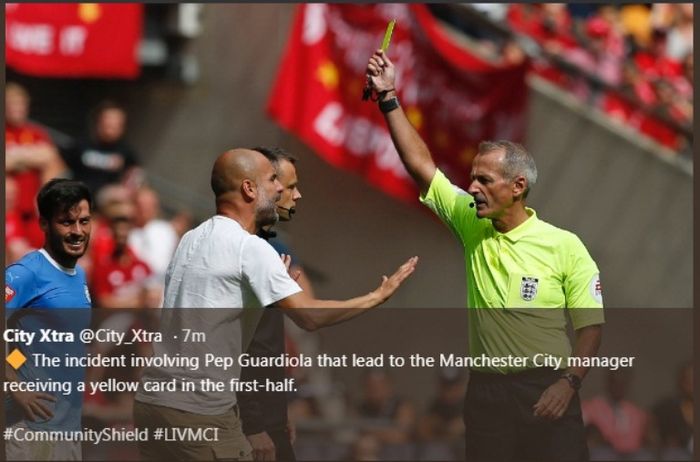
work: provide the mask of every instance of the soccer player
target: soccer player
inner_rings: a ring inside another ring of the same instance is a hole
[[[184,441],[170,442],[156,441],[140,442],[142,458],[208,459],[221,458],[245,460],[251,456],[252,449],[242,432],[235,391],[253,388],[253,383],[241,384],[239,358],[242,351],[242,326],[243,308],[261,308],[274,304],[302,328],[310,330],[346,321],[386,301],[415,269],[417,257],[411,258],[389,277],[384,276],[380,286],[368,294],[344,301],[318,300],[305,293],[287,273],[288,257],[283,261],[270,245],[255,235],[262,227],[274,224],[278,218],[277,205],[283,189],[272,164],[262,153],[246,149],[234,149],[219,155],[213,167],[211,183],[216,199],[217,214],[183,236],[167,272],[164,307],[161,317],[162,343],[153,343],[154,355],[172,358],[198,357],[205,362],[201,367],[180,363],[148,367],[144,371],[134,407],[135,424],[140,428],[174,427],[195,428],[219,427],[219,442]],[[183,328],[197,332],[206,332],[207,342],[188,342],[183,339]],[[173,383],[179,386],[185,382],[194,384],[194,390],[183,387],[173,391],[153,388],[154,383]],[[212,355],[231,359],[233,363],[224,368],[213,361],[206,368],[206,359]],[[226,389],[220,392],[210,387],[211,383],[225,384]]]
[[[526,197],[538,178],[534,158],[521,146],[510,141],[482,142],[473,161],[470,186],[466,192],[453,185],[436,166],[427,147],[401,109],[395,88],[395,67],[383,51],[379,50],[368,60],[367,73],[374,90],[379,94],[379,108],[383,113],[395,146],[405,167],[419,187],[421,201],[437,214],[463,243],[467,270],[470,354],[493,359],[488,364],[471,370],[464,410],[467,460],[584,460],[588,456],[577,391],[588,367],[567,367],[566,360],[572,353],[567,334],[564,310],[539,308],[568,308],[576,335],[573,357],[595,356],[601,339],[601,325],[604,321],[598,268],[576,235],[540,220],[533,209],[526,207]],[[500,364],[495,360],[508,357],[524,358],[528,361]],[[558,364],[536,362],[535,357],[563,360]]]
[[[7,327],[37,334],[43,329],[52,329],[59,332],[70,332],[77,337],[81,329],[89,328],[91,303],[84,272],[76,263],[86,250],[90,239],[92,198],[88,189],[83,183],[64,179],[54,179],[45,184],[39,192],[37,198],[41,227],[45,236],[44,248],[30,253],[6,268],[6,283],[5,294]],[[38,341],[38,337],[30,344],[11,342],[9,351],[19,350],[29,360],[16,370],[6,366],[6,380],[13,382],[63,383],[62,389],[50,392],[11,391],[6,416],[6,426],[39,431],[80,431],[82,394],[74,389],[77,383],[84,380],[84,369],[64,367],[41,368],[32,363],[32,354],[42,354],[52,356],[84,356],[84,347],[80,341],[68,342],[54,342]],[[29,442],[12,440],[6,441],[6,453],[8,460],[77,460],[81,458],[80,441]]]

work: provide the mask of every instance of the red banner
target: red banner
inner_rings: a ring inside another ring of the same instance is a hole
[[[139,4],[82,3],[46,4],[22,4],[13,3],[5,5],[6,21],[6,64],[19,72],[42,77],[78,77],[133,78],[138,77],[137,47],[141,38],[143,5]]]
[[[361,101],[367,62],[372,53],[380,46],[387,23],[392,19],[397,20],[388,54],[397,67],[397,86],[402,107],[429,147],[439,167],[455,182],[467,188],[472,157],[480,140],[508,139],[517,141],[523,138],[527,91],[525,80],[526,65],[503,67],[488,63],[453,43],[423,4],[383,4],[373,5],[305,4],[298,7],[285,53],[268,104],[268,111],[284,128],[296,134],[331,164],[361,173],[371,182],[389,194],[412,202],[416,201],[416,188],[401,163],[382,117],[375,103]]]

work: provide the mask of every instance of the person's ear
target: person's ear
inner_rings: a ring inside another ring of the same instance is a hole
[[[527,188],[527,179],[521,175],[517,175],[513,182],[512,189],[513,197],[519,198],[518,197],[522,198]]]
[[[257,196],[257,185],[253,181],[249,179],[244,179],[241,185],[241,190],[244,198],[251,200],[255,200]]]
[[[39,221],[40,229],[43,231],[41,232],[47,233],[49,228],[49,222],[44,217],[40,217]]]

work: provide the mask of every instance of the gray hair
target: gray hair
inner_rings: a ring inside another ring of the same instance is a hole
[[[520,144],[505,140],[497,141],[484,141],[479,144],[478,151],[481,155],[497,150],[502,149],[505,153],[503,165],[503,176],[509,180],[514,180],[517,176],[521,175],[526,178],[527,184],[522,198],[526,198],[530,190],[536,183],[538,174],[536,165],[534,159],[528,151]]]

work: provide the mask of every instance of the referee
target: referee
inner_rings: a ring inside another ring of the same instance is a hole
[[[588,460],[578,392],[588,367],[567,367],[566,359],[571,356],[587,357],[596,355],[601,339],[603,322],[602,297],[598,268],[577,236],[540,220],[533,209],[526,207],[525,201],[538,176],[534,160],[521,145],[508,141],[482,142],[473,161],[470,186],[466,192],[453,185],[436,166],[428,149],[401,109],[395,88],[395,67],[380,49],[369,60],[367,70],[373,89],[379,93],[379,104],[402,162],[420,189],[420,200],[441,218],[463,244],[467,270],[470,354],[494,358],[512,356],[526,359],[522,367],[488,365],[471,369],[464,410],[467,460],[492,461],[525,460]],[[567,308],[575,331],[573,352],[567,335],[565,310],[540,308]],[[537,360],[549,358],[546,364]]]
[[[294,425],[288,419],[288,398],[286,393],[262,391],[244,391],[237,394],[243,430],[252,447],[254,460],[272,460],[292,462],[296,461],[293,445],[295,437]],[[283,188],[280,198],[276,203],[279,221],[286,222],[291,221],[296,210],[296,202],[302,197],[298,187],[298,180],[296,166],[296,158],[282,148],[274,147],[257,147],[253,149],[263,154],[273,165],[277,174],[277,178]],[[286,352],[285,341],[284,312],[277,307],[271,306],[263,310],[247,352],[251,357],[280,357]],[[285,367],[244,367],[241,372],[241,381],[251,381],[257,379],[262,383],[267,379],[279,382],[285,379],[286,375]],[[283,243],[275,238],[277,234],[271,226],[261,227],[258,235],[269,243],[281,255],[290,255],[290,252]],[[303,286],[298,278],[297,282],[308,291],[308,281]]]

